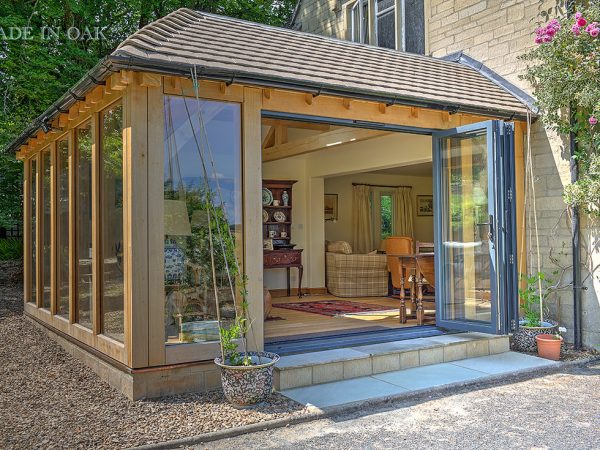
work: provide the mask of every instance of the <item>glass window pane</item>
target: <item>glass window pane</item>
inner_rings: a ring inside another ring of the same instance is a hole
[[[380,237],[381,241],[382,241],[393,235],[393,216],[392,207],[393,209],[392,194],[381,194],[380,199],[380,206],[381,224]]]
[[[58,297],[57,314],[65,317],[69,317],[69,171],[68,162],[69,151],[67,138],[57,142],[57,198],[58,202],[57,209],[57,242],[58,264]]]
[[[393,49],[396,47],[395,42],[395,12],[392,8],[392,10],[386,13],[377,16],[377,46]]]
[[[78,323],[88,328],[92,328],[92,303],[93,299],[92,280],[92,164],[92,144],[91,121],[76,128],[77,167],[77,257],[78,262],[77,273],[77,287]]]
[[[45,308],[50,308],[51,300],[51,159],[50,150],[42,151],[42,166],[43,170],[42,189],[42,208],[43,214],[42,223],[43,227],[42,232],[42,240],[43,244],[42,251],[43,264],[42,268],[43,286],[43,293],[42,306]]]
[[[240,104],[190,99],[172,96],[165,96],[165,148],[164,171],[165,245],[165,330],[167,343],[218,341],[218,333],[208,234],[209,229],[207,207],[212,201],[216,214],[227,219],[230,228],[222,227],[220,231],[215,226],[211,227],[215,241],[215,261],[221,317],[225,320],[235,319],[235,299],[229,286],[221,244],[233,236],[238,259],[242,249],[241,139]],[[207,177],[203,176],[203,168],[200,151],[205,157]],[[224,208],[219,207],[220,201],[217,187],[220,187]],[[214,158],[214,172],[210,162],[211,154]],[[234,262],[231,256],[227,260],[230,267]]]
[[[36,200],[37,194],[36,189],[37,167],[37,160],[35,157],[30,160],[31,169],[29,178],[30,188],[30,203],[31,219],[30,238],[31,242],[30,267],[31,290],[28,301],[36,304],[36,288],[37,284],[36,255],[37,247],[36,232],[37,204]]]
[[[122,106],[118,105],[102,113],[101,147],[102,169],[102,206],[101,210],[102,220],[102,258],[103,262],[102,277],[102,293],[103,334],[123,343],[124,337],[124,290],[123,259],[123,152],[122,129]]]
[[[491,267],[488,232],[488,184],[487,139],[485,131],[479,133],[444,139],[442,163],[447,176],[448,185],[444,187],[446,191],[446,203],[449,207],[443,233],[445,279],[451,281],[447,287],[448,293],[444,306],[445,318],[451,320],[470,320],[490,323],[491,319]]]

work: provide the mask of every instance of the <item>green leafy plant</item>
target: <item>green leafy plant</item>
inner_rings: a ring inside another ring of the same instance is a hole
[[[548,287],[549,281],[543,271],[536,274],[530,275],[521,274],[521,279],[525,282],[525,286],[519,289],[519,296],[521,300],[521,306],[523,313],[524,325],[530,327],[537,327],[542,326],[543,310],[543,302],[549,295],[551,291]],[[541,295],[540,292],[540,285],[541,287]]]
[[[22,240],[18,238],[7,238],[5,239],[0,239],[0,261],[17,260],[21,259],[23,255],[23,247]]]
[[[564,136],[573,135],[577,144],[576,158],[579,168],[579,180],[567,186],[564,193],[565,202],[571,206],[577,206],[591,214],[600,215],[600,96],[600,64],[600,0],[591,0],[571,17],[550,20],[546,25],[537,29],[535,40],[537,46],[522,57],[528,65],[524,78],[532,84],[544,124],[550,129]]]

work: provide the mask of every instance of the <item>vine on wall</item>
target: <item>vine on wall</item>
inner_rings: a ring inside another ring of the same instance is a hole
[[[572,17],[552,19],[547,24],[536,29],[535,41],[537,46],[520,58],[527,60],[527,69],[523,77],[532,84],[543,121],[546,127],[562,135],[574,134],[577,145],[576,159],[579,166],[579,180],[565,187],[564,198],[568,206],[577,206],[587,213],[600,216],[600,34],[600,0],[592,0]]]

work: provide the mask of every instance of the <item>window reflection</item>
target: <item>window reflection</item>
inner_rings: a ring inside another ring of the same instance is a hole
[[[42,306],[45,308],[50,308],[51,302],[51,159],[50,150],[42,151],[42,166],[43,170],[42,189],[42,258],[43,264],[42,268],[43,290]]]
[[[91,121],[76,128],[77,169],[77,259],[78,263],[77,272],[77,287],[78,323],[88,328],[92,328],[92,303],[93,299],[92,282],[92,164],[92,144]]]
[[[30,193],[30,197],[31,227],[29,231],[30,235],[31,248],[31,252],[29,256],[30,260],[29,268],[31,284],[28,302],[36,303],[36,295],[37,277],[36,262],[37,240],[36,235],[37,209],[37,185],[36,181],[37,177],[37,158],[33,157],[30,161],[30,166],[31,168],[29,177]]]
[[[102,170],[102,206],[101,210],[102,222],[102,257],[103,261],[102,278],[102,288],[103,334],[122,342],[124,335],[124,286],[123,263],[123,152],[122,129],[122,106],[118,105],[102,113],[101,148]]]
[[[58,270],[57,275],[58,297],[57,314],[65,317],[69,317],[69,168],[68,164],[69,148],[67,138],[57,142],[57,234],[56,238],[58,257]]]
[[[165,220],[165,330],[168,343],[218,341],[218,331],[208,235],[209,229],[207,207],[211,202],[215,205],[221,205],[217,187],[219,186],[224,207],[214,206],[216,214],[229,222],[229,231],[225,226],[219,231],[213,223],[212,228],[215,245],[216,280],[218,287],[221,317],[225,320],[235,319],[235,300],[230,288],[225,267],[225,260],[221,251],[221,243],[229,238],[231,232],[239,256],[242,242],[241,187],[241,129],[239,104],[190,99],[166,95],[164,104],[165,110],[164,200]],[[207,176],[203,175],[201,152],[205,155]],[[214,167],[210,162],[211,154],[214,158]],[[233,257],[228,262],[232,267]]]

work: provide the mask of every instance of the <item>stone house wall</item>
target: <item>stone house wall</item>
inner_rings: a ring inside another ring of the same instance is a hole
[[[564,13],[559,0],[425,0],[426,53],[438,57],[461,51],[484,64],[509,81],[527,91],[531,91],[530,86],[518,77],[524,72],[525,66],[517,57],[533,47],[534,30],[540,23]],[[570,182],[568,143],[545,129],[539,121],[531,126],[531,149],[541,266],[541,270],[564,288],[551,296],[547,303],[552,317],[568,328],[566,339],[571,342],[573,336],[573,294],[571,285],[571,243],[570,220],[562,197],[563,187]],[[582,320],[584,345],[600,347],[600,280],[597,274],[589,269],[600,264],[599,253],[596,248],[597,226],[585,217],[581,220],[582,259],[584,284],[586,289],[582,291]],[[341,38],[346,36],[343,3],[332,0],[301,0],[296,22],[301,24],[304,31]],[[537,273],[537,250],[528,245],[526,250],[528,267],[522,272]],[[535,242],[535,227],[528,226],[527,233],[529,242]],[[533,212],[533,200],[529,199],[525,210]]]

